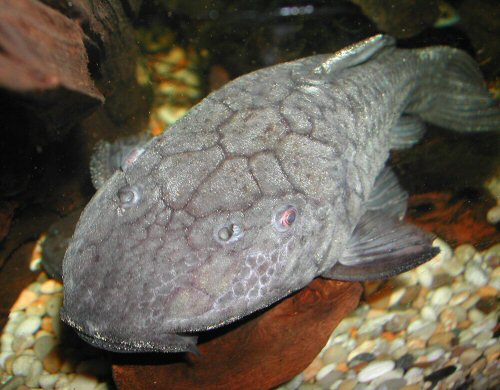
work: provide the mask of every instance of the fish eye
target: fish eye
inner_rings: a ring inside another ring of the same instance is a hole
[[[274,224],[278,231],[283,232],[288,230],[291,228],[297,217],[297,208],[291,205],[286,205],[286,206],[279,208],[275,214],[274,219]]]
[[[122,208],[127,208],[131,207],[136,204],[141,200],[142,196],[142,191],[140,187],[133,185],[128,185],[121,188],[118,192],[118,197],[119,203]]]
[[[240,238],[243,234],[241,227],[238,225],[233,223],[229,223],[222,226],[216,232],[216,238],[219,242],[223,243],[227,243],[235,241]]]

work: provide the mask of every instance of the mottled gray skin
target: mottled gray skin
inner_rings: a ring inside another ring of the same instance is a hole
[[[180,351],[189,349],[189,339],[175,335],[210,329],[233,321],[269,305],[305,285],[334,266],[344,251],[354,229],[361,217],[378,173],[383,169],[391,147],[391,133],[403,111],[422,114],[423,119],[434,103],[429,94],[443,87],[432,79],[454,60],[455,54],[464,57],[463,53],[450,49],[402,50],[387,47],[362,64],[335,70],[314,71],[333,56],[319,55],[260,70],[239,78],[210,95],[162,135],[152,140],[135,162],[124,171],[118,171],[97,193],[85,209],[65,258],[64,269],[65,297],[62,319],[78,330],[85,339],[103,348],[121,351]],[[290,204],[298,210],[296,220],[288,230],[277,229],[276,218]],[[237,224],[242,231],[238,239],[222,242],[218,236],[219,230],[227,224]],[[121,195],[136,192],[134,200]]]

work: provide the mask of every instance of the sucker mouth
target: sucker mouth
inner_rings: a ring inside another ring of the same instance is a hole
[[[146,352],[156,352],[169,353],[190,352],[199,356],[200,353],[196,345],[199,337],[195,334],[189,334],[167,333],[162,338],[162,344],[144,340],[116,340],[102,335],[97,332],[93,335],[89,334],[79,325],[78,325],[61,312],[61,319],[73,328],[80,338],[89,344],[97,348],[119,353]]]
[[[174,344],[164,345],[160,345],[147,341],[117,341],[102,337],[91,336],[77,329],[76,332],[81,339],[95,347],[113,352],[121,353],[140,352],[158,352],[169,353],[190,352],[199,356],[200,353],[196,345],[197,341],[197,336],[189,336],[172,333],[167,336],[165,341],[170,340],[170,339],[175,342]]]

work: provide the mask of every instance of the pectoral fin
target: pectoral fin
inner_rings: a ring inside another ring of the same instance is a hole
[[[367,211],[363,216],[355,229],[346,249],[335,266],[321,276],[328,278],[343,280],[369,280],[386,278],[409,270],[429,260],[439,253],[439,248],[432,246],[434,236],[414,226],[401,221],[396,217],[391,217],[380,211]]]

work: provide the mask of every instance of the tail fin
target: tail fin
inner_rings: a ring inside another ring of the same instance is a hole
[[[418,115],[424,120],[442,127],[465,132],[500,130],[500,107],[498,102],[494,100],[486,87],[477,64],[469,55],[460,50],[447,47],[433,47],[419,50],[418,54],[423,65],[427,69],[426,74],[422,79],[421,87],[407,110]]]

